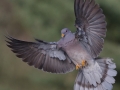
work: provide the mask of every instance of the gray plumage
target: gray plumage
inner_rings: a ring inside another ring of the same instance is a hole
[[[74,3],[74,9],[76,21],[75,19],[75,25],[77,29],[75,33],[73,33],[67,28],[62,29],[61,31],[62,37],[59,41],[55,42],[47,42],[40,40],[36,39],[36,42],[32,42],[22,41],[9,36],[7,39],[8,47],[10,47],[14,53],[16,53],[17,57],[22,58],[23,61],[28,63],[29,65],[42,70],[53,73],[67,73],[73,71],[78,65],[79,67],[79,71],[74,85],[74,90],[112,90],[113,86],[111,85],[115,83],[115,79],[113,77],[117,75],[117,74],[116,70],[114,70],[116,67],[115,63],[113,63],[111,58],[97,58],[103,47],[104,39],[106,35],[106,25],[105,17],[103,13],[98,4],[96,4],[94,0],[75,0]],[[86,63],[82,61],[84,61],[85,59]]]
[[[110,61],[111,62],[112,62],[110,58],[102,58],[100,59],[95,59],[95,61],[100,67],[102,71],[98,72],[97,71],[96,69],[98,68],[95,68],[91,71],[88,69],[92,69],[90,68],[87,69],[91,72],[87,73],[89,75],[84,75],[85,73],[85,68],[79,71],[78,75],[75,82],[74,89],[75,90],[81,90],[81,86],[83,88],[84,85],[84,89],[82,90],[85,90],[86,87],[88,90],[112,90],[113,86],[111,85],[115,83],[115,79],[113,77],[117,75],[117,72],[114,70],[112,70],[116,68],[109,68],[109,65],[111,65],[110,63],[108,64],[106,63]],[[83,78],[87,77],[86,78],[85,81],[88,83],[82,83],[83,81],[83,79],[79,79],[82,77]],[[92,75],[89,73],[93,73]],[[114,64],[113,62],[112,64]]]

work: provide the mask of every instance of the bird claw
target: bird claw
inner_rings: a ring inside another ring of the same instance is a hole
[[[86,60],[82,60],[82,64],[81,62],[82,66],[83,67],[87,65],[87,64]]]
[[[76,70],[77,70],[82,66],[78,64],[77,64],[76,66]]]
[[[76,65],[76,70],[78,70],[78,69],[86,66],[87,65],[87,61],[86,60],[82,60],[81,65],[77,64]]]

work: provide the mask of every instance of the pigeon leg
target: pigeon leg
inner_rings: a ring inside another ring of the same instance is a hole
[[[77,71],[80,67],[81,69],[81,65],[77,64],[76,65],[76,69]]]
[[[82,60],[82,64],[81,62],[82,66],[83,67],[87,65],[87,61],[86,60]]]

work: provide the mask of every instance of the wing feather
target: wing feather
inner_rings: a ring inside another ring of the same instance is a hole
[[[7,41],[8,45],[7,46],[11,48],[14,53],[16,53],[16,56],[20,58],[22,58],[23,61],[28,63],[30,66],[34,66],[36,68],[41,69],[48,72],[55,73],[66,73],[71,71],[75,69],[75,66],[64,51],[59,49],[57,49],[57,43],[54,42],[53,44],[52,42],[48,43],[37,39],[37,42],[30,42],[18,40],[11,37],[7,37],[8,40]]]
[[[94,58],[96,58],[102,50],[104,42],[104,39],[106,35],[106,26],[107,24],[105,20],[105,17],[102,10],[99,6],[99,5],[95,3],[95,0],[75,0],[74,6],[74,10],[76,19],[75,21],[75,25],[77,29],[76,33],[75,33],[77,40],[78,38],[80,42],[83,43],[83,44],[88,51],[92,56]]]

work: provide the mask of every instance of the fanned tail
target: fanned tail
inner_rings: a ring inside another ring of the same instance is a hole
[[[117,71],[113,69],[117,68],[116,67],[115,63],[113,63],[111,58],[102,58],[100,59],[96,59],[95,62],[96,62],[94,66],[88,68],[82,69],[84,70],[79,70],[79,72],[76,79],[74,86],[74,90],[112,90],[113,86],[111,85],[115,83],[115,79],[113,78],[117,75]]]

